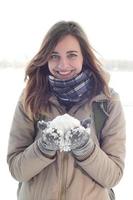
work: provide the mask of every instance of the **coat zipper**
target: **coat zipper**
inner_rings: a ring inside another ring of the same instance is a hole
[[[58,200],[63,200],[61,199],[62,189],[62,183],[63,179],[62,181],[63,177],[63,154],[65,153],[61,152],[60,153],[59,167],[59,189]]]
[[[66,156],[64,152],[61,152],[60,165],[60,169],[59,182],[60,180],[59,185],[59,198],[57,199],[61,200],[65,200],[66,198],[66,175],[67,171],[66,167],[66,163],[67,159],[66,161]]]

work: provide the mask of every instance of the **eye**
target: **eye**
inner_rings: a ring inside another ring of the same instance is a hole
[[[68,58],[73,59],[77,57],[77,54],[73,53],[69,53],[71,54],[68,54]]]
[[[50,60],[59,60],[60,56],[59,58],[59,55],[53,54],[50,56]]]

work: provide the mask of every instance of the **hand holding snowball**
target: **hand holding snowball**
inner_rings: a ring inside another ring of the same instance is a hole
[[[91,140],[90,137],[90,128],[86,128],[86,129],[82,126],[79,120],[67,114],[63,114],[65,115],[58,116],[54,119],[53,120],[48,122],[40,121],[39,123],[39,127],[42,131],[42,136],[38,143],[38,146],[39,148],[44,154],[49,153],[53,155],[55,155],[55,154],[57,150],[64,151],[72,151],[76,155],[77,151],[79,155],[79,150],[88,144],[89,144],[88,141]]]

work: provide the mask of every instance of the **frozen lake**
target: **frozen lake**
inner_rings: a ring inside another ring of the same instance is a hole
[[[0,109],[1,113],[0,117],[1,125],[0,153],[0,163],[1,167],[0,174],[1,180],[0,184],[1,192],[1,199],[9,199],[16,200],[17,183],[11,176],[8,170],[8,167],[6,163],[7,144],[8,144],[9,131],[15,106],[18,98],[24,85],[23,82],[24,77],[24,73],[23,69],[0,69],[0,89],[1,93],[0,102]],[[133,168],[132,146],[133,136],[131,131],[132,129],[133,104],[133,94],[132,90],[133,84],[133,72],[111,72],[111,78],[110,85],[115,88],[115,89],[120,95],[122,103],[124,108],[127,125],[127,146],[126,165],[124,174],[123,178],[119,184],[115,189],[116,196],[118,200],[132,200],[133,193],[132,190]]]

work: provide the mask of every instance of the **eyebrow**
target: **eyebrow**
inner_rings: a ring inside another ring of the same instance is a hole
[[[78,53],[78,51],[74,50],[69,50],[71,51],[67,51],[67,53]]]
[[[54,51],[53,50],[52,54],[58,54],[58,52]]]
[[[77,53],[79,52],[75,50],[71,50],[66,52],[67,54],[72,53]],[[60,54],[58,52],[54,51],[53,50],[52,54]]]

